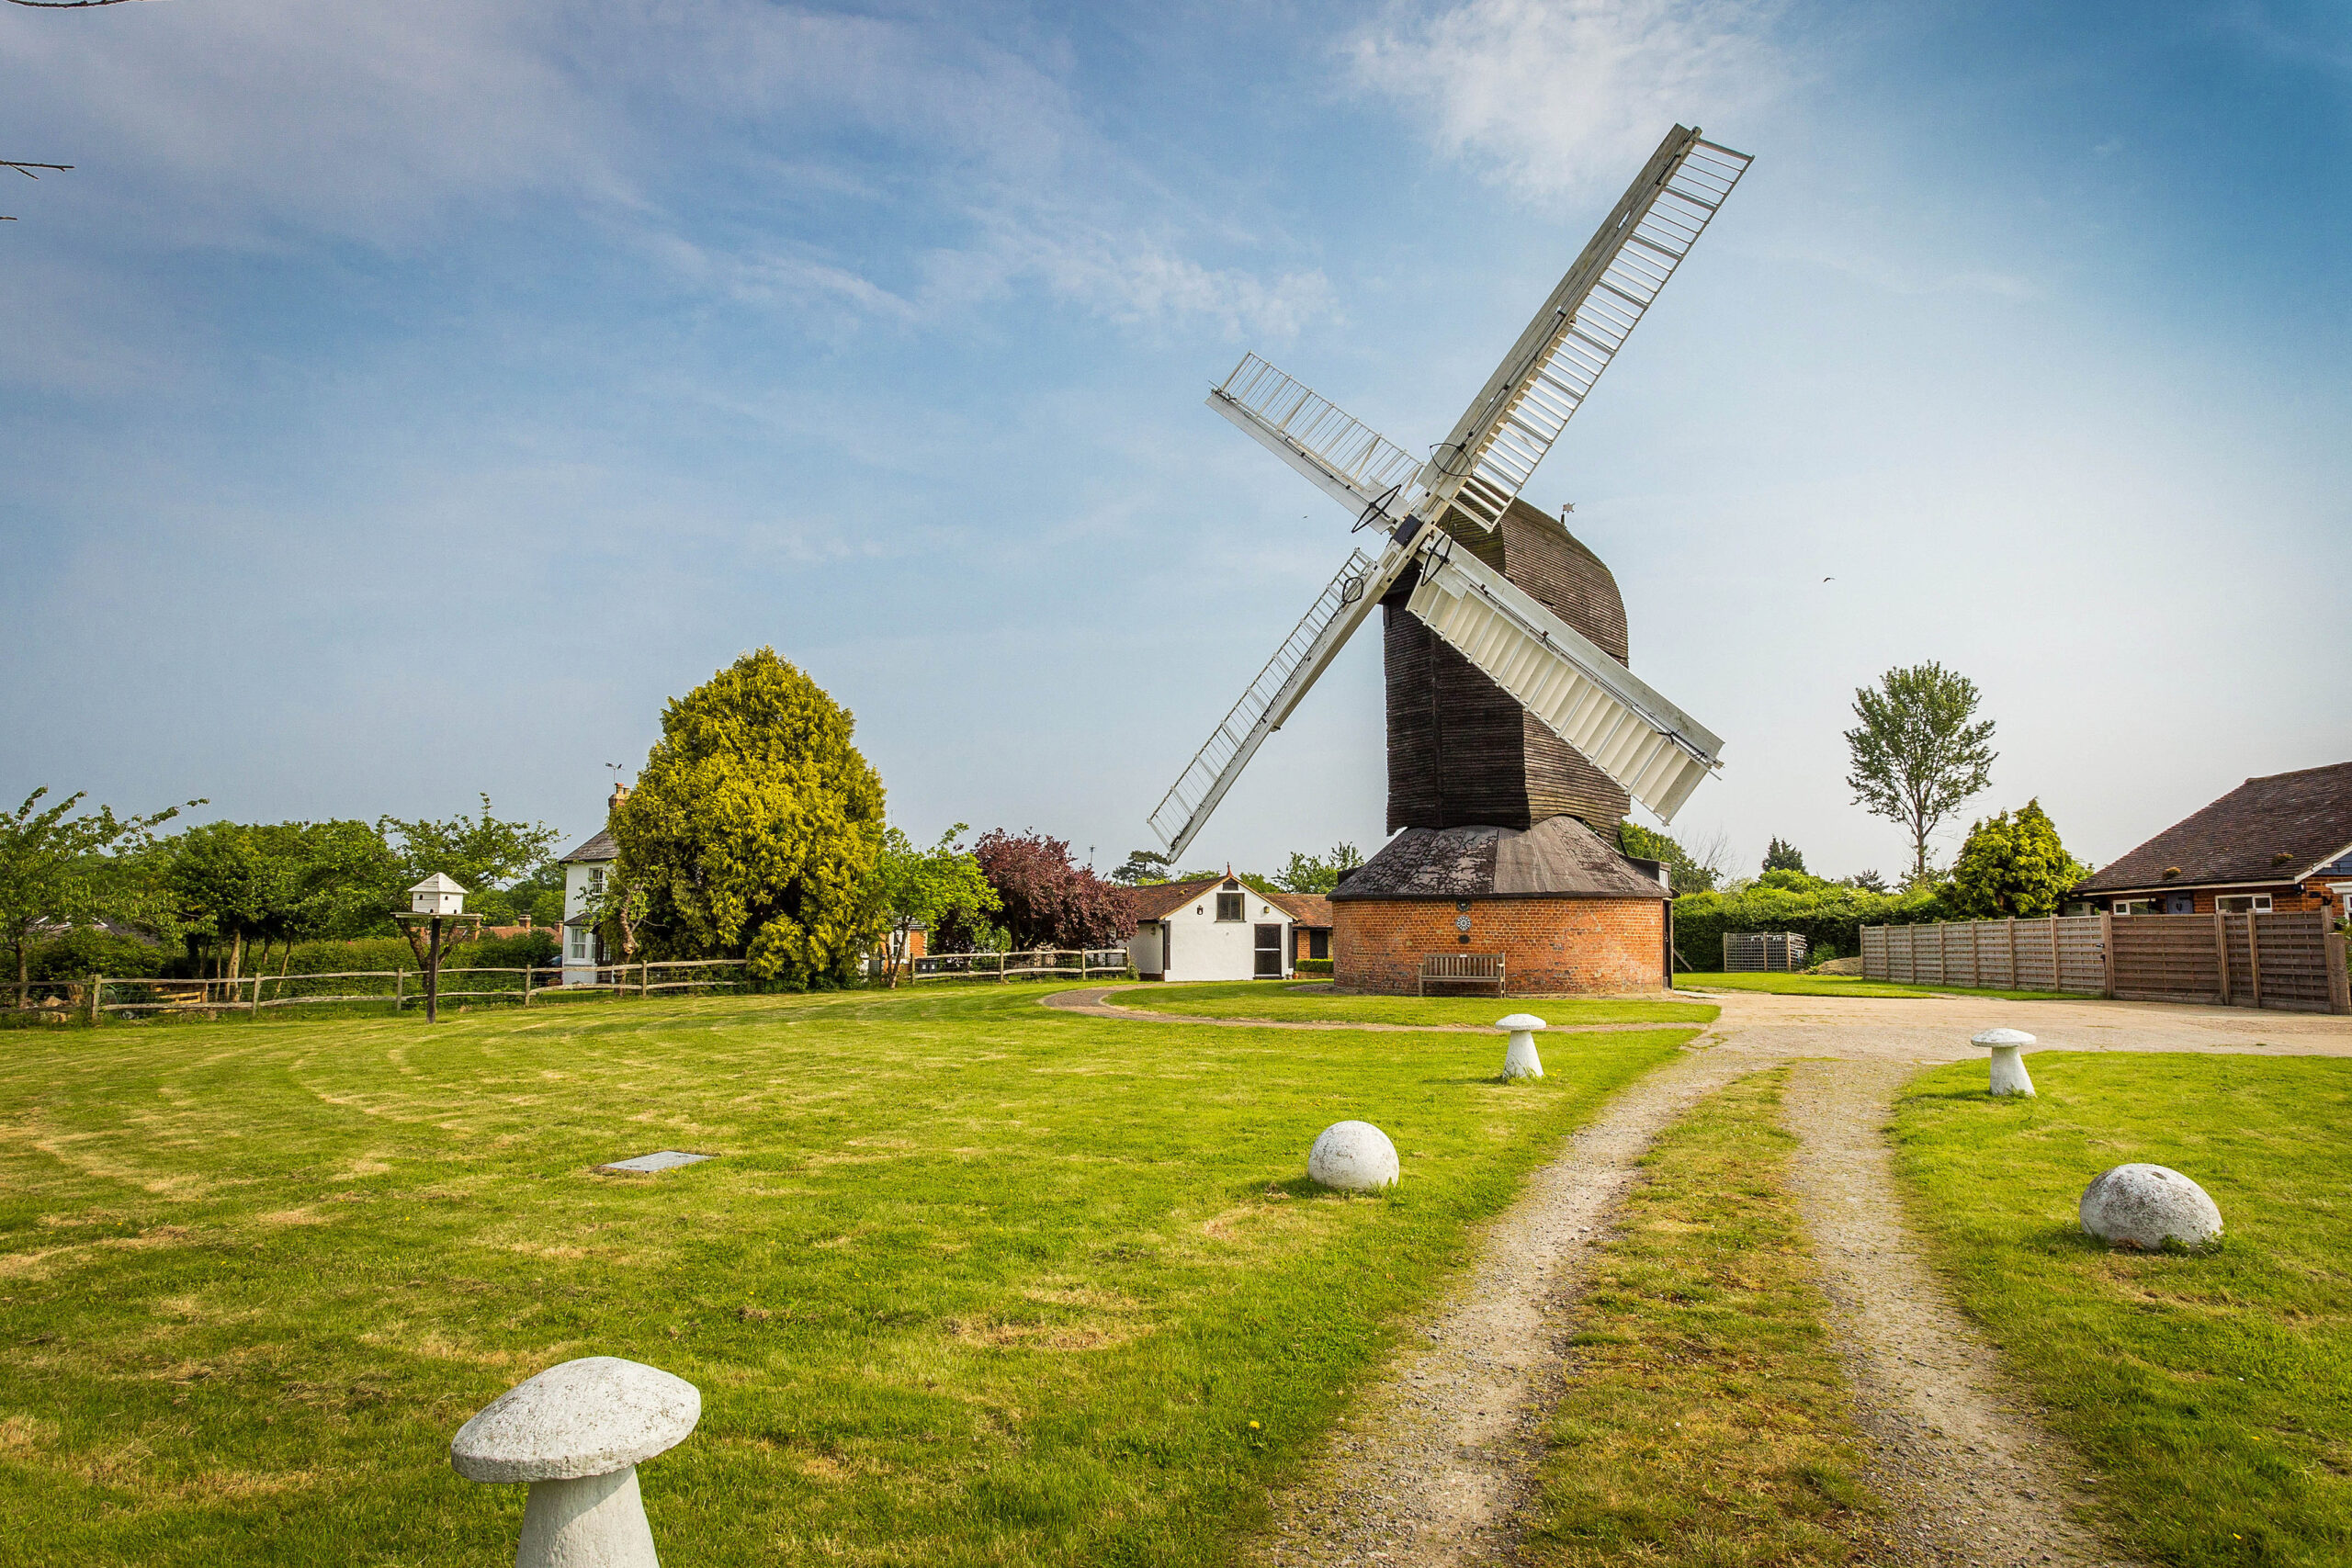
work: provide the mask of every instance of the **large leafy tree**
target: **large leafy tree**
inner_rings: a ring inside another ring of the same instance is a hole
[[[990,887],[1000,899],[1007,939],[1015,946],[1071,949],[1108,945],[1123,939],[1128,929],[1125,899],[1121,890],[1072,860],[1069,842],[1029,830],[1018,836],[995,829],[975,842],[973,853]],[[976,938],[968,921],[950,919],[944,932],[950,950],[971,945]]]
[[[46,930],[70,928],[110,916],[138,916],[145,911],[145,891],[135,871],[136,852],[150,843],[153,828],[175,817],[182,807],[171,807],[148,816],[118,818],[107,807],[76,813],[85,794],[79,792],[46,807],[40,804],[49,792],[46,786],[35,790],[12,812],[0,811],[0,939],[11,951],[20,1003],[28,979],[29,945]]]
[[[662,730],[635,787],[614,811],[610,827],[620,852],[598,909],[625,953],[636,953],[642,938],[681,953],[743,957],[763,978],[801,982],[842,978],[880,933],[882,921],[869,892],[884,840],[884,791],[876,773],[852,743],[854,717],[794,666],[765,648],[745,655],[664,710]]]
[[[2075,861],[2063,846],[2058,832],[2035,798],[2012,816],[2006,810],[1974,824],[1955,862],[1947,897],[1965,918],[2040,918],[2056,913],[2070,890],[2090,874],[2090,868]]]
[[[1630,818],[1620,821],[1617,832],[1619,849],[1629,857],[1658,861],[1668,869],[1670,889],[1677,895],[1713,891],[1724,881],[1729,852],[1727,838],[1720,829],[1709,840],[1698,844],[1694,852],[1668,834],[1648,829]]]
[[[986,879],[978,859],[956,840],[968,826],[958,822],[931,849],[918,848],[896,827],[887,829],[871,886],[873,898],[898,939],[892,945],[888,983],[897,986],[909,944],[905,939],[919,924],[935,932],[951,921],[969,926],[1001,908],[1001,899]]]
[[[1990,746],[1995,726],[1991,719],[1972,722],[1981,697],[1973,681],[1932,662],[1887,671],[1877,687],[1858,689],[1853,708],[1860,725],[1845,733],[1852,770],[1847,781],[1856,803],[1906,828],[1913,840],[1912,886],[1924,886],[1929,878],[1928,837],[1961,804],[1986,787],[1996,754]]]
[[[1342,875],[1365,863],[1361,852],[1351,842],[1341,841],[1321,855],[1293,852],[1283,870],[1271,878],[1275,886],[1283,891],[1300,894],[1328,895],[1334,890]]]

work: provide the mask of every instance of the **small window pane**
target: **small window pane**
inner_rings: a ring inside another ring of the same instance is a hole
[[[1244,918],[1244,898],[1242,894],[1219,892],[1216,901],[1217,908],[1216,919],[1222,921],[1238,921]]]

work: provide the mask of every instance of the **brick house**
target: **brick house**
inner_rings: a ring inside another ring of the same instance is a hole
[[[1293,962],[1329,960],[1334,911],[1329,898],[1320,895],[1277,892],[1267,896],[1291,915],[1293,923]]]
[[[2093,909],[2120,915],[2322,911],[2341,919],[2352,893],[2352,761],[2248,780],[2245,784],[2103,868],[2074,890]]]

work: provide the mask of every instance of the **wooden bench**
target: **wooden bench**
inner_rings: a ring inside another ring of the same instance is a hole
[[[1499,998],[1504,994],[1505,961],[1501,953],[1440,953],[1424,955],[1419,970],[1419,994],[1427,998],[1430,985],[1492,987],[1492,994]]]

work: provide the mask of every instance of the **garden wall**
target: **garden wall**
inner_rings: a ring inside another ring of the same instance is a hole
[[[1860,929],[1864,977],[1894,982],[1961,987],[2051,990],[2134,999],[2342,1013],[2352,1010],[2344,936],[2330,931],[2321,913],[2086,916]]]

